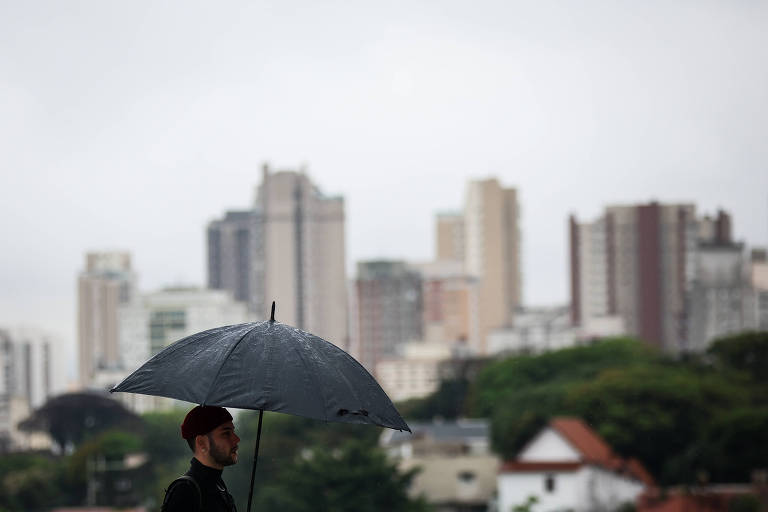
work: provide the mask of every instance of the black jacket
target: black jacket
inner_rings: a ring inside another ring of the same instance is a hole
[[[185,474],[194,478],[200,489],[202,501],[202,512],[236,512],[234,501],[228,491],[221,477],[222,470],[209,467],[200,463],[196,458],[192,458],[190,468]],[[194,483],[182,480],[178,482],[170,488],[166,503],[166,512],[193,512],[198,511],[199,498]]]

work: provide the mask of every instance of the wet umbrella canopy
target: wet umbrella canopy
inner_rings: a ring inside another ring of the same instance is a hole
[[[380,386],[361,364],[344,351],[324,339],[274,320],[274,302],[271,321],[241,324],[217,328],[198,333],[177,341],[156,355],[111,390],[167,397],[205,405],[282,412],[330,422],[365,423],[401,430],[411,431]],[[260,414],[254,461],[254,472],[257,459],[261,422]]]

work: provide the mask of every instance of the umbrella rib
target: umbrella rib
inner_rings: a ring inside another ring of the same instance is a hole
[[[259,324],[257,322],[252,328],[247,330],[229,350],[223,359],[221,364],[212,382],[208,392],[204,400],[201,405],[205,405],[214,389],[217,381],[221,372],[229,357],[236,348],[244,338],[254,330]]]
[[[363,401],[361,400],[356,388],[354,387],[346,376],[339,368],[337,365],[331,365],[336,372],[347,385],[349,389],[352,393],[360,405],[363,406]],[[350,358],[354,360],[351,356]],[[345,355],[349,355],[345,353]]]

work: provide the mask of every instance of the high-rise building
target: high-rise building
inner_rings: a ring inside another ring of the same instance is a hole
[[[32,333],[24,331],[1,329],[0,334],[0,452],[5,452],[10,450],[40,447],[35,441],[39,436],[20,432],[17,426],[19,422],[29,416],[33,408],[40,406],[53,393],[52,346],[48,337],[39,333]]]
[[[208,259],[208,289],[229,290],[236,300],[247,303],[250,310],[263,317],[266,311],[263,294],[264,268],[264,259],[263,250],[264,246],[262,217],[258,210],[246,210],[242,211],[228,211],[223,219],[212,221],[207,227]]]
[[[80,386],[91,387],[97,371],[120,367],[120,354],[118,338],[118,309],[120,305],[130,302],[135,288],[136,275],[132,272],[130,254],[126,252],[95,252],[86,254],[86,267],[79,275],[78,284],[78,326],[79,370]]]
[[[521,304],[522,285],[521,270],[521,239],[519,227],[519,212],[516,188],[503,188],[495,178],[469,182],[467,190],[464,213],[464,252],[465,272],[479,279],[478,321],[479,329],[479,339],[478,354],[485,354],[487,350],[487,337],[492,329],[511,325],[514,310]]]
[[[208,228],[208,248],[209,288],[230,290],[237,299],[248,303],[252,312],[260,318],[268,318],[270,302],[276,301],[276,318],[280,321],[311,332],[343,347],[348,346],[348,322],[345,259],[344,198],[324,196],[304,172],[285,171],[273,172],[265,165],[252,210],[228,213],[224,219],[212,222]]]
[[[258,189],[256,203],[264,216],[264,301],[268,306],[273,300],[277,302],[276,316],[281,321],[311,332],[342,347],[348,346],[348,320],[346,287],[345,218],[343,198],[323,195],[304,172],[284,171],[273,173],[264,165],[262,183]]]
[[[730,216],[721,210],[715,219],[707,217],[700,219],[698,229],[698,242],[696,250],[695,274],[691,293],[689,297],[689,325],[683,351],[703,352],[715,338],[744,330],[748,323],[746,316],[750,292],[747,273],[747,263],[744,250],[744,244],[734,242],[731,238],[731,225]]]
[[[401,261],[367,261],[358,263],[355,285],[356,323],[358,330],[355,337],[354,354],[357,358],[371,373],[375,373],[378,362],[398,355],[398,349],[406,343],[422,339],[422,291],[420,274]]]
[[[715,218],[697,218],[694,204],[661,204],[653,202],[646,204],[608,207],[600,218],[590,223],[578,223],[574,216],[570,217],[571,281],[572,320],[576,326],[617,317],[621,318],[625,332],[669,352],[701,351],[716,336],[743,328],[742,302],[744,287],[742,245],[732,242],[730,217],[723,211]]]

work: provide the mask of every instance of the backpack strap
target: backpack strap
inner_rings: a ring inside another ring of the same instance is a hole
[[[186,474],[179,477],[172,482],[166,490],[162,506],[161,511],[165,512],[167,503],[171,495],[173,490],[176,486],[182,482],[191,482],[196,490],[198,501],[197,511],[202,511],[202,494],[199,485],[195,479],[191,476]]]

